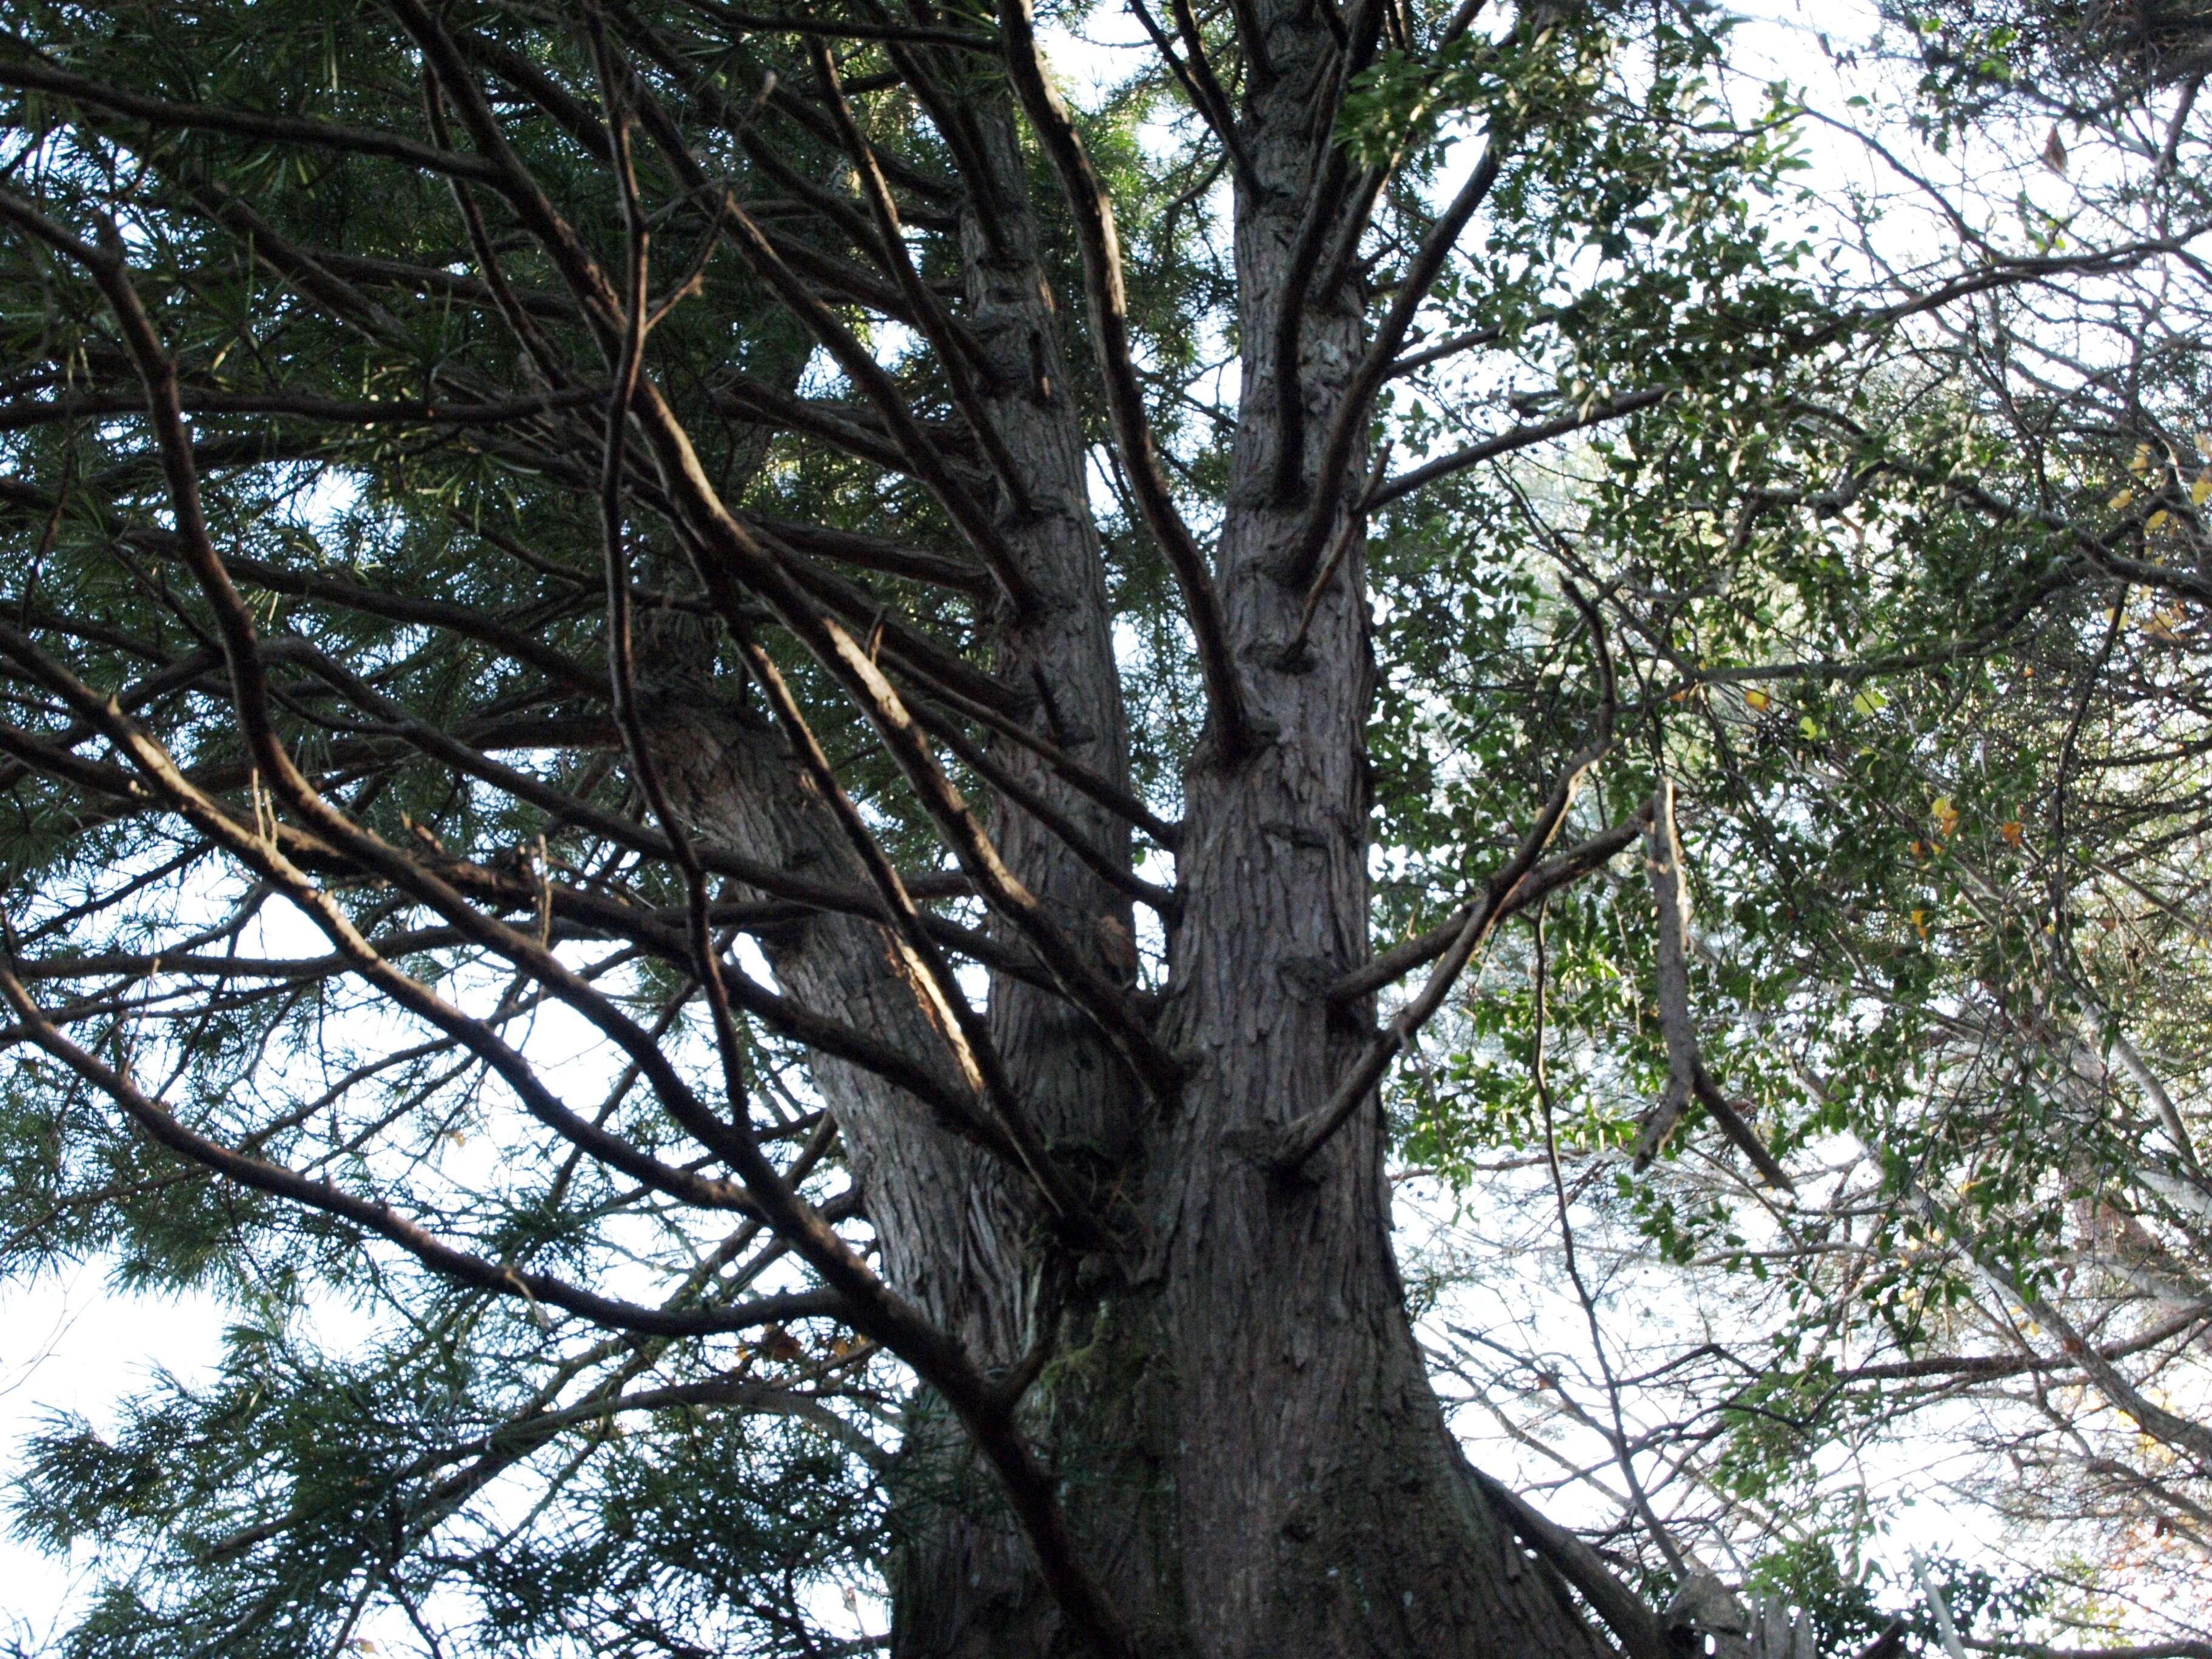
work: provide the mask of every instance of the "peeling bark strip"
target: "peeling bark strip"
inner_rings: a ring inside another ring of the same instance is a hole
[[[1703,1105],[1729,1140],[1743,1152],[1769,1185],[1791,1190],[1791,1180],[1735,1106],[1721,1092],[1703,1063],[1690,1003],[1688,972],[1689,902],[1681,845],[1675,823],[1675,794],[1672,780],[1662,776],[1652,799],[1646,866],[1657,912],[1655,953],[1660,1016],[1668,1060],[1668,1080],[1662,1098],[1644,1118],[1630,1155],[1638,1170],[1647,1169],[1671,1137],[1692,1098]]]

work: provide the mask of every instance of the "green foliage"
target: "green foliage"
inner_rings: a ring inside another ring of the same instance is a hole
[[[409,1342],[358,1345],[344,1357],[307,1343],[295,1328],[234,1328],[217,1376],[198,1387],[168,1380],[128,1403],[119,1428],[104,1436],[80,1419],[56,1419],[32,1446],[15,1515],[22,1534],[56,1550],[96,1540],[104,1557],[131,1562],[58,1650],[69,1654],[179,1652],[214,1641],[270,1656],[332,1647],[357,1626],[368,1588],[449,1621],[465,1597],[478,1605],[477,1651],[528,1654],[582,1627],[608,1631],[609,1651],[651,1650],[654,1631],[689,1630],[760,1653],[805,1652],[805,1596],[865,1569],[879,1529],[878,1498],[848,1450],[809,1428],[702,1411],[667,1413],[643,1436],[612,1416],[588,1422],[580,1440],[518,1428],[516,1380],[482,1369],[495,1351],[456,1345],[464,1330],[451,1324]],[[425,1553],[417,1534],[446,1516],[444,1544]],[[530,1505],[515,1518],[493,1521],[526,1493]]]

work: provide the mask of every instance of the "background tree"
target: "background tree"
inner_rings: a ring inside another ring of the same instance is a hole
[[[1887,1424],[1932,1379],[2031,1395],[2062,1372],[2179,1462],[2125,1466],[2127,1501],[2188,1516],[2211,1433],[2146,1378],[2202,1333],[2191,1228],[2207,1196],[2167,1037],[2130,1035],[2094,896],[2117,894],[2173,980],[2193,950],[2198,490],[2188,451],[2201,144],[2171,46],[2096,46],[2039,159],[2084,181],[2079,212],[1992,217],[1986,179],[1918,173],[1892,144],[1981,155],[2021,130],[2017,23],[1923,18],[1906,106],[1855,113],[1857,137],[1940,210],[1902,264],[1880,209],[1797,191],[1806,112],[1728,74],[1728,31],[1697,9],[1132,4],[1144,55],[1093,109],[1071,106],[1025,4],[750,14],[714,3],[345,7],[301,1],[203,9],[8,8],[3,507],[19,562],[0,614],[9,775],[8,1254],[17,1271],[104,1249],[130,1284],[211,1287],[239,1311],[219,1377],[142,1398],[119,1437],[62,1425],[36,1450],[18,1517],[52,1543],[100,1538],[116,1567],[68,1650],[337,1651],[374,1626],[436,1651],[825,1651],[840,1585],[887,1593],[896,1653],[1661,1653],[1674,1583],[1748,1557],[1854,1631],[1794,1462]],[[1484,1147],[1520,1138],[1561,1233],[1595,1207],[1620,1261],[1686,1261],[1758,1339],[1661,1374],[1692,1406],[1632,1437],[1599,1284],[1573,1267],[1622,1521],[1585,1543],[1467,1468],[1431,1382],[1391,1239],[1390,1146],[1473,1188]],[[1432,1018],[1465,1057],[1381,1090]],[[2025,1346],[1995,1364],[1963,1348],[1978,1309]],[[1901,1358],[1820,1345],[1877,1318]],[[1712,1270],[1764,1272],[1785,1318]]]
[[[1496,484],[1486,510],[1511,525],[1519,498],[1559,504],[1517,521],[1529,556],[1605,585],[1622,631],[1649,649],[1650,749],[1680,782],[1696,921],[1688,968],[1718,1091],[1768,1136],[1794,1190],[1689,1146],[1638,1179],[1617,1160],[1652,1122],[1666,1060],[1634,927],[1640,883],[1553,902],[1545,955],[1504,946],[1449,1054],[1409,1097],[1415,1161],[1484,1188],[1490,1212],[1450,1237],[1444,1274],[1486,1286],[1480,1316],[1435,1332],[1473,1412],[1553,1484],[1579,1492],[1656,1570],[1674,1542],[1758,1563],[1750,1576],[1820,1607],[1828,1639],[1869,1639],[1918,1587],[1869,1583],[1872,1549],[1906,1483],[1984,1515],[2027,1606],[2094,1634],[2198,1652],[2203,1634],[2204,1328],[2201,611],[2207,476],[2202,265],[2160,252],[2143,264],[1993,289],[1808,370],[1795,419],[1638,416],[1586,450]],[[1965,253],[2063,258],[2090,244],[2185,248],[2203,214],[2190,39],[2112,34],[2124,18],[1939,9],[1845,64],[1829,108],[1856,121],[1864,170],[1835,161],[1868,270],[1929,290],[1955,281]],[[1539,1006],[1549,1015],[1554,1112],[1528,1091],[1528,1034]],[[1558,1289],[1558,1235],[1571,1219],[1584,1279]],[[1595,1303],[1612,1348],[1598,1354],[1577,1301]],[[1967,1573],[1954,1583],[1969,1604],[2002,1587]],[[1541,657],[1523,652],[1516,672],[1540,692]]]

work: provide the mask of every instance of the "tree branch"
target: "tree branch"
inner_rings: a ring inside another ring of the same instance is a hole
[[[1503,126],[1494,122],[1486,131],[1485,154],[1423,241],[1401,282],[1390,310],[1381,322],[1331,418],[1314,469],[1312,501],[1276,575],[1289,586],[1302,588],[1310,583],[1331,530],[1352,457],[1367,427],[1370,411],[1421,305],[1436,283],[1462,231],[1488,194],[1501,171],[1510,137]],[[1367,501],[1370,508],[1391,499],[1394,493],[1387,485]]]
[[[1660,1102],[1646,1115],[1631,1152],[1633,1168],[1645,1170],[1666,1143],[1692,1097],[1702,1103],[1729,1139],[1742,1150],[1770,1185],[1794,1192],[1794,1183],[1738,1112],[1722,1094],[1704,1067],[1690,1007],[1687,962],[1689,910],[1682,853],[1675,823],[1673,781],[1662,775],[1654,793],[1647,867],[1657,909],[1656,949],[1658,1005],[1669,1064],[1668,1083]]]
[[[606,1298],[545,1275],[507,1267],[449,1246],[380,1203],[359,1198],[278,1165],[232,1151],[187,1128],[121,1073],[66,1038],[47,1020],[9,965],[0,965],[0,992],[13,1006],[32,1041],[120,1106],[149,1138],[172,1152],[240,1185],[337,1217],[402,1247],[438,1273],[481,1290],[559,1308],[608,1328],[645,1334],[691,1336],[732,1332],[803,1318],[842,1316],[843,1305],[836,1297],[816,1291],[765,1297],[724,1310],[668,1310]]]
[[[1172,501],[1146,417],[1132,352],[1120,251],[1111,202],[1090,161],[1066,106],[1051,82],[1034,29],[1030,0],[1000,0],[1000,15],[1009,71],[1033,130],[1060,177],[1074,220],[1103,388],[1121,457],[1144,519],[1176,576],[1195,642],[1214,726],[1213,746],[1224,764],[1248,755],[1256,739],[1228,637],[1226,622],[1207,562]]]
[[[1569,761],[1516,853],[1493,880],[1501,900],[1473,907],[1423,988],[1372,1042],[1323,1105],[1288,1124],[1273,1138],[1267,1162],[1278,1175],[1294,1175],[1345,1124],[1379,1083],[1391,1061],[1434,1013],[1508,906],[1527,902],[1522,890],[1567,812],[1586,775],[1611,749],[1616,699],[1613,671],[1601,623],[1577,589],[1565,589],[1591,631],[1601,692],[1596,736]]]

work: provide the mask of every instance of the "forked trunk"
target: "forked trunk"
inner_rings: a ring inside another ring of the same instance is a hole
[[[1081,1548],[1146,1654],[1210,1659],[1601,1654],[1553,1571],[1521,1552],[1480,1497],[1446,1427],[1413,1340],[1391,1248],[1381,1114],[1372,1101],[1294,1178],[1267,1168],[1258,1140],[1323,1102],[1371,1035],[1371,1010],[1332,1013],[1320,988],[1368,955],[1367,618],[1357,550],[1340,567],[1296,662],[1285,656],[1305,593],[1273,573],[1315,489],[1312,459],[1365,342],[1357,295],[1315,294],[1301,335],[1300,489],[1281,489],[1286,432],[1267,346],[1287,290],[1321,143],[1310,115],[1337,62],[1314,15],[1286,9],[1270,28],[1275,79],[1253,102],[1246,143],[1263,190],[1239,191],[1237,233],[1245,356],[1235,477],[1216,559],[1231,636],[1261,742],[1233,761],[1206,744],[1188,781],[1161,1031],[1188,1069],[1177,1100],[1151,1104],[1066,1002],[1000,975],[990,994],[993,1034],[1050,1148],[1082,1175],[1127,1243],[1119,1257],[1073,1252],[1005,1166],[948,1134],[918,1102],[850,1065],[817,1060],[815,1080],[840,1121],[891,1280],[994,1367],[1012,1366],[1044,1335],[1053,1355],[1025,1399],[1026,1424],[1053,1461]],[[980,117],[1000,185],[991,216],[966,225],[968,314],[996,370],[989,410],[1024,476],[1030,511],[1001,507],[1001,528],[1045,603],[996,635],[999,677],[1036,690],[1036,724],[1096,772],[1126,780],[1128,749],[1081,438],[1041,268],[1011,110]],[[1082,1651],[959,1430],[918,1403],[898,1477],[893,1650],[899,1659],[1016,1659]],[[754,854],[857,888],[863,877],[831,819],[770,732],[688,696],[663,708],[660,740],[698,816]],[[864,918],[816,915],[769,942],[772,966],[795,994],[920,1055],[943,1052],[882,931]],[[1111,973],[1131,974],[1131,901],[1017,807],[992,825],[1008,866]],[[1127,863],[1128,829],[1013,744],[993,753],[1109,860]]]

